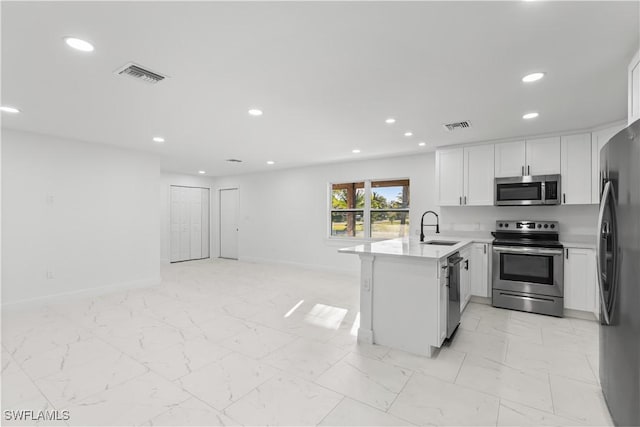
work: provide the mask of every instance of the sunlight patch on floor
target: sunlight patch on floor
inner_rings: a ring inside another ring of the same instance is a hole
[[[348,311],[347,309],[321,304],[316,304],[305,316],[304,320],[308,323],[329,329],[338,329]]]
[[[286,318],[288,317],[304,303],[304,300],[300,300],[297,304],[292,307],[284,316],[284,318]]]

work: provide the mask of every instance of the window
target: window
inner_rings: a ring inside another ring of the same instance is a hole
[[[409,179],[396,179],[392,180],[367,181],[331,184],[331,206],[330,213],[331,237],[370,238],[378,239],[409,236],[409,210],[410,204]]]

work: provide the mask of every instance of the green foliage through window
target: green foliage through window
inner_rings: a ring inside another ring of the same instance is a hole
[[[408,179],[398,179],[397,180],[375,181],[360,182],[332,184],[331,193],[331,235],[338,237],[356,237],[389,238],[409,236],[409,208],[410,196]],[[365,209],[365,193],[369,193],[370,209]]]

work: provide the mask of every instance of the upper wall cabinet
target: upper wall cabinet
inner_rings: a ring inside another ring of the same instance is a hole
[[[591,187],[592,194],[590,203],[599,204],[600,184],[600,152],[603,147],[608,141],[608,140],[625,127],[623,122],[592,133],[592,153],[591,157],[592,165],[592,171],[591,176],[592,182]]]
[[[591,144],[591,134],[588,133],[561,137],[561,171],[562,179],[561,183],[562,197],[562,204],[591,204],[591,175],[592,171],[591,158],[592,153]]]
[[[494,201],[494,144],[464,147],[464,163],[463,172],[464,188],[463,201],[465,205],[482,206],[486,206],[493,205]]]
[[[526,140],[526,171],[525,175],[544,175],[557,174],[561,173],[560,150],[560,137],[549,137],[536,139]]]
[[[463,169],[464,165],[463,154],[463,148],[439,150],[436,153],[436,177],[438,192],[438,200],[440,206],[458,206],[462,205],[463,199]]]
[[[526,160],[525,141],[519,141],[500,143],[495,143],[495,177],[508,177],[525,175],[525,166]]]
[[[628,67],[628,125],[640,119],[640,50],[634,56]]]
[[[438,198],[440,206],[458,206],[465,205],[484,206],[493,205],[494,167],[494,149],[493,144],[441,150],[436,151],[436,177],[438,184]]]
[[[500,143],[495,144],[495,177],[508,177],[530,175],[537,175],[560,174],[560,137],[550,137],[520,141]]]

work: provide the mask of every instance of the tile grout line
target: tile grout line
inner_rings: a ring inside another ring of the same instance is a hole
[[[317,426],[321,424],[346,398],[345,394],[344,396],[343,394],[342,397],[336,404],[336,405],[325,414],[320,421],[315,424]]]
[[[396,395],[392,402],[389,404],[388,408],[383,412],[388,413],[389,413],[389,411],[399,396],[404,390],[409,382],[414,376],[415,375],[415,371],[411,370],[411,374],[400,390]]]
[[[553,397],[553,391],[551,383],[551,377],[550,373],[547,373],[548,382],[551,401],[552,409],[553,414],[558,415],[556,411],[555,405]]]
[[[461,362],[455,377],[453,381],[453,384],[457,384],[457,380],[460,373],[465,362],[467,358],[468,353],[467,352],[463,352],[464,355],[463,358],[462,362]]]

